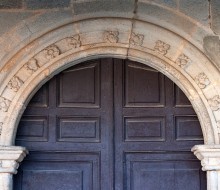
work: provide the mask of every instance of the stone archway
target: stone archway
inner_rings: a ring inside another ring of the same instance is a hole
[[[16,168],[27,152],[23,147],[13,147],[17,125],[26,105],[34,93],[48,80],[55,74],[68,67],[83,61],[96,58],[109,57],[126,58],[146,64],[158,70],[167,76],[177,84],[183,91],[191,102],[199,118],[203,133],[205,146],[196,146],[193,150],[196,154],[198,158],[202,160],[203,168],[208,171],[208,189],[218,189],[218,172],[219,168],[218,163],[219,151],[218,147],[219,141],[219,127],[220,114],[218,110],[220,109],[220,101],[219,71],[213,63],[196,47],[184,38],[162,27],[150,23],[132,19],[120,18],[93,18],[69,23],[60,26],[52,30],[20,48],[15,54],[13,51],[11,57],[3,65],[1,69],[0,104],[0,124],[2,128],[0,141],[1,147],[1,154],[0,159],[2,163],[0,178],[1,188],[5,190],[12,189],[12,174],[16,172]]]

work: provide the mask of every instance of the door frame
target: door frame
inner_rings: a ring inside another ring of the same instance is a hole
[[[192,150],[201,161],[202,159],[203,169],[207,171],[208,189],[220,189],[220,184],[218,185],[220,177],[218,174],[220,167],[219,161],[220,155],[219,123],[220,113],[220,98],[219,94],[220,90],[219,80],[220,74],[214,63],[210,61],[202,51],[189,41],[179,35],[172,32],[160,26],[146,22],[125,18],[93,18],[79,21],[72,21],[67,23],[61,22],[54,28],[43,35],[39,34],[38,38],[28,39],[26,43],[15,52],[11,52],[10,59],[2,62],[2,70],[0,90],[0,125],[2,129],[0,140],[1,147],[0,152],[1,167],[0,172],[0,185],[1,189],[8,190],[12,190],[12,174],[16,173],[18,164],[28,152],[24,147],[13,147],[14,143],[18,124],[21,116],[26,106],[31,98],[42,85],[56,74],[69,67],[88,60],[106,57],[112,57],[131,60],[145,64],[156,69],[164,74],[180,87],[190,101],[199,119],[204,138],[204,145],[195,146]],[[71,30],[74,28],[78,30]]]

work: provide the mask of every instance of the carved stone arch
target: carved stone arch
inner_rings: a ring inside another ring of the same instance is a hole
[[[31,42],[27,46],[23,47],[4,64],[1,71],[3,73],[7,72],[7,75],[3,74],[1,78],[0,95],[0,121],[2,128],[0,139],[1,146],[13,146],[17,127],[20,118],[28,102],[33,94],[47,81],[57,73],[71,66],[86,60],[104,57],[113,57],[134,60],[150,66],[158,70],[167,76],[181,88],[191,102],[199,118],[203,133],[205,144],[210,145],[215,144],[219,144],[219,128],[218,128],[220,117],[220,96],[219,71],[213,63],[201,51],[188,41],[180,36],[162,27],[146,22],[128,19],[110,18],[96,18],[70,23],[54,29]]]

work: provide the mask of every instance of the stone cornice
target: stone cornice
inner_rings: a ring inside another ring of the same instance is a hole
[[[220,170],[220,145],[197,145],[193,147],[191,151],[192,151],[199,160],[201,160],[202,168],[203,171],[213,171]]]
[[[28,152],[24,147],[14,146],[0,146],[0,173],[7,173],[16,174],[19,166],[19,164],[24,158],[28,153]]]

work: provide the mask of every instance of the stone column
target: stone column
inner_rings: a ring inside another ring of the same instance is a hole
[[[192,150],[198,159],[201,160],[202,170],[207,172],[207,190],[220,190],[220,145],[197,145],[193,147]]]
[[[16,174],[20,163],[28,153],[28,152],[24,147],[14,146],[0,146],[0,190],[12,190],[13,188],[13,174]]]

